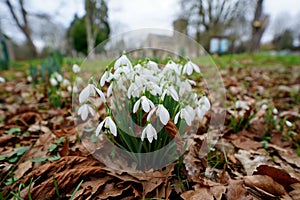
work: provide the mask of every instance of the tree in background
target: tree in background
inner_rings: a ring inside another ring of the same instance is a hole
[[[269,16],[263,13],[263,4],[264,0],[257,0],[255,12],[254,17],[252,23],[252,34],[249,46],[249,51],[252,52],[257,51],[260,47],[260,45],[261,39],[269,23]]]
[[[237,39],[241,35],[240,31],[247,31],[244,27],[248,20],[247,11],[253,7],[253,2],[245,0],[181,0],[181,4],[182,10],[181,17],[188,19],[190,27],[194,30],[195,34],[195,38],[197,42],[201,43],[208,50],[210,37],[215,36],[221,36],[228,35],[233,36],[233,40]]]
[[[30,25],[29,26],[28,17],[28,13],[25,8],[24,5],[24,1],[22,0],[18,0],[18,5],[20,9],[20,13],[18,13],[18,9],[15,8],[12,4],[10,0],[6,0],[6,4],[12,16],[18,27],[22,32],[25,35],[26,41],[29,47],[33,57],[37,57],[37,51],[36,47],[33,42]]]
[[[98,38],[102,41],[108,38],[108,37],[110,33],[110,29],[108,21],[108,8],[106,4],[105,0],[85,0],[85,9],[86,13],[85,18],[85,22],[87,37],[87,49],[90,58],[94,58],[95,57],[95,53],[93,50],[96,44]],[[98,37],[103,37],[101,38]]]
[[[284,32],[274,37],[274,40],[273,38],[272,42],[274,45],[276,49],[276,50],[291,49],[293,48],[293,33],[290,29],[286,29]]]
[[[80,53],[82,53],[86,55],[89,53],[88,48],[86,25],[85,16],[81,17],[76,16],[75,14],[73,21],[72,21],[68,30],[67,33],[68,42],[70,46],[70,48],[75,50]],[[93,48],[98,44],[102,42],[107,39],[109,35],[104,31],[101,31],[101,28],[97,35],[95,41],[93,45]]]

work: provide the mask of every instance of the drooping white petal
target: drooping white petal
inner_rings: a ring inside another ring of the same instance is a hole
[[[96,87],[94,87],[94,88],[100,97],[103,102],[105,103],[106,101],[104,93],[99,89]]]
[[[134,105],[133,109],[133,113],[136,113],[140,105],[140,103],[141,99],[140,99],[137,101],[136,102]]]
[[[131,69],[132,69],[132,65],[130,61],[127,57],[126,55],[122,55],[119,59],[117,59],[114,65],[114,68],[115,70],[122,66],[124,66],[124,65],[130,68]]]
[[[168,89],[170,90],[168,90],[170,94],[175,101],[179,101],[179,98],[177,93],[174,87],[172,86],[171,85]]]
[[[189,106],[187,106],[183,109],[181,111],[181,117],[184,118],[188,126],[191,126],[192,122],[194,119],[195,115],[194,111],[192,107],[188,105]]]
[[[167,124],[170,119],[170,116],[168,110],[161,104],[159,104],[157,110],[156,115],[158,115],[162,124],[165,125]]]
[[[58,84],[57,80],[56,79],[52,77],[51,79],[50,77],[50,84],[53,86],[57,86]]]
[[[211,106],[209,100],[206,96],[204,96],[200,98],[199,102],[199,106],[201,106],[205,111],[206,113],[209,109],[210,111]]]
[[[112,117],[107,117],[106,120],[106,127],[107,125],[111,133],[115,136],[117,136],[117,129],[115,124],[111,118]]]
[[[100,86],[103,87],[106,81],[108,73],[106,70],[105,72],[102,76],[100,80]]]
[[[152,142],[154,137],[154,139],[157,139],[157,132],[153,126],[151,125],[153,124],[148,124],[142,132],[141,138],[142,142],[146,136],[148,140],[151,144]]]
[[[177,124],[179,119],[179,117],[181,113],[181,111],[180,111],[175,115],[174,119],[174,123]]]
[[[75,73],[79,73],[80,71],[80,67],[76,64],[74,64],[72,68],[73,72]]]
[[[78,110],[78,115],[81,115],[81,119],[84,121],[87,119],[88,115],[88,109],[87,104],[85,104],[81,106]]]
[[[154,108],[148,113],[147,117],[147,121],[151,121],[150,120],[152,116],[156,110],[156,108]]]
[[[89,84],[81,91],[81,92],[79,96],[79,102],[82,103],[86,101],[90,95],[95,95],[94,86],[95,85]]]
[[[142,108],[145,112],[149,112],[150,108],[149,102],[147,101],[148,99],[144,96],[141,98]]]
[[[286,120],[286,122],[285,122],[288,127],[292,127],[293,125],[290,121]]]
[[[105,122],[105,120],[104,120],[97,126],[96,131],[96,136],[100,136],[99,135]]]
[[[113,83],[114,85],[113,81],[108,88],[107,91],[107,97],[109,98],[111,96],[113,89]]]

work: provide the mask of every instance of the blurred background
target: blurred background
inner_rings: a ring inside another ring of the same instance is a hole
[[[66,1],[60,0],[25,0],[0,0],[0,25],[1,55],[2,59],[19,60],[47,57],[52,51],[58,51],[67,56],[83,57],[97,45],[111,36],[121,33],[142,28],[160,28],[178,31],[188,35],[202,45],[208,52],[219,55],[223,54],[265,51],[271,54],[298,54],[300,47],[300,2],[296,0],[212,0],[168,0],[164,1],[156,0],[133,0],[129,1],[121,0],[70,0]],[[165,35],[157,33],[143,37],[143,43],[163,43],[168,44],[172,35]],[[124,39],[116,44],[120,49],[125,48],[127,42],[138,42]]]

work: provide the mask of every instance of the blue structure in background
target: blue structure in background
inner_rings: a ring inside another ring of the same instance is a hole
[[[224,37],[212,37],[210,40],[210,50],[209,48],[210,53],[215,54],[223,54],[228,53],[229,49],[229,47],[230,43],[228,38]]]

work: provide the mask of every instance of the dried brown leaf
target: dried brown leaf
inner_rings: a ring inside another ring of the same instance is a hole
[[[212,194],[210,193],[208,189],[203,187],[204,188],[199,188],[195,190],[190,190],[181,194],[181,197],[185,200],[214,200],[214,198]]]
[[[265,175],[255,175],[251,176],[245,176],[244,179],[245,185],[262,193],[263,193],[263,195],[269,196],[269,194],[271,194],[278,197],[283,195],[286,194],[284,187],[270,177]]]
[[[227,191],[226,196],[228,200],[238,200],[246,198],[247,196],[248,191],[243,187],[243,180],[231,180],[233,179],[229,180],[229,183]]]
[[[272,166],[264,165],[259,165],[261,166],[257,167],[256,172],[253,173],[256,175],[265,175],[269,176],[275,181],[282,185],[288,192],[289,190],[289,186],[292,184],[300,182],[300,180],[298,180],[290,176],[287,172],[283,170]]]

